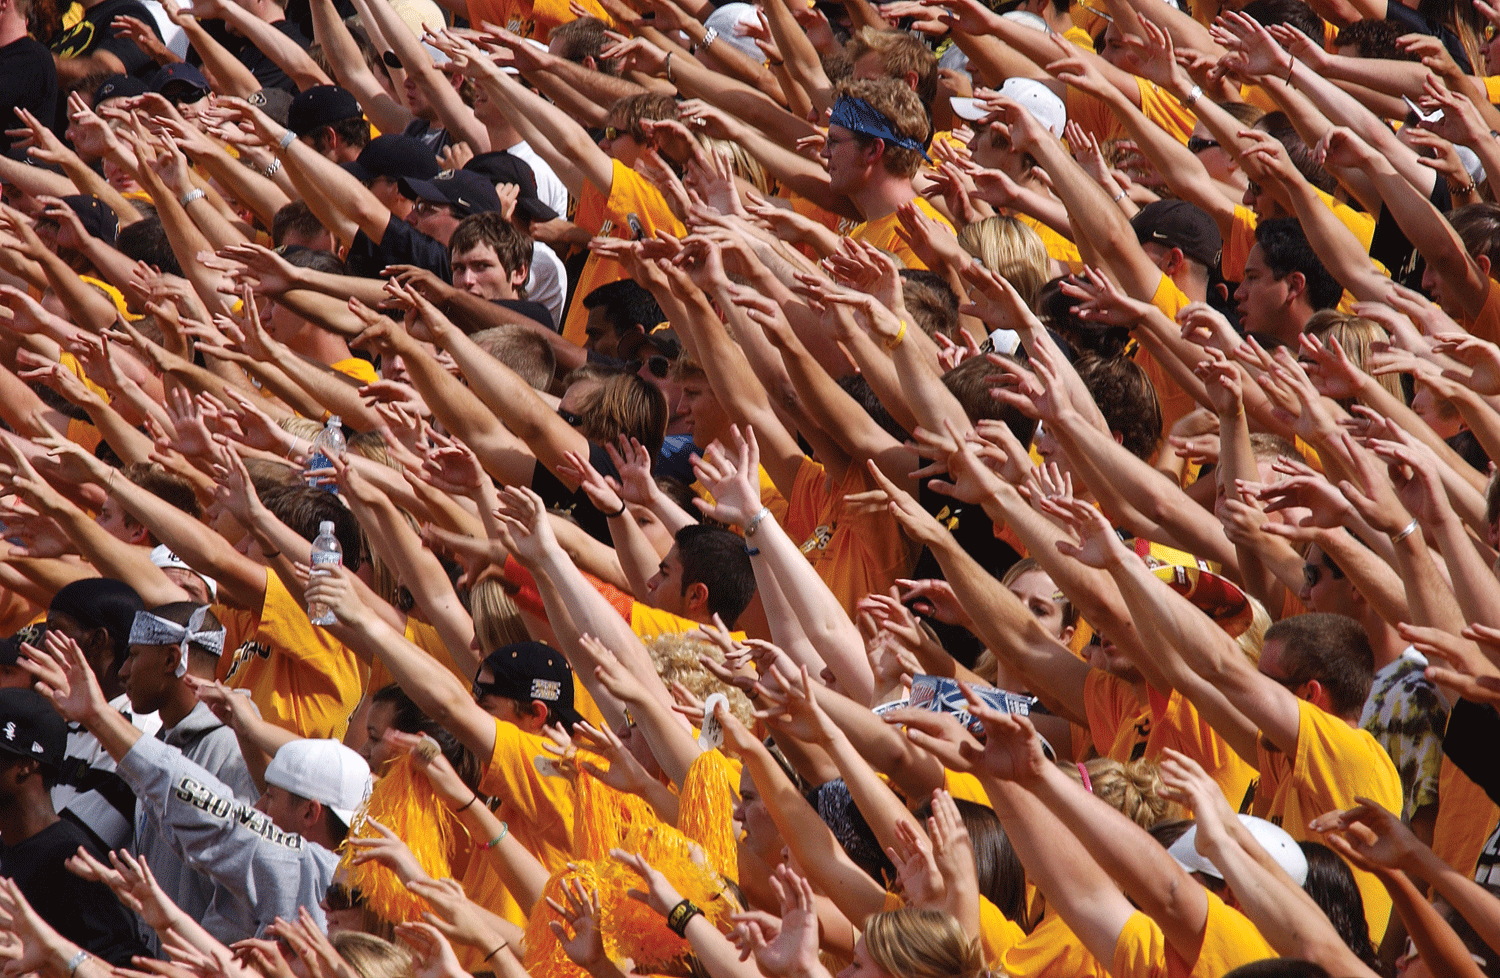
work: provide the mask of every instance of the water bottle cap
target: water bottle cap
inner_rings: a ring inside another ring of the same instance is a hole
[[[332,427],[336,428],[341,427],[341,418],[337,415],[331,415],[326,423],[325,427]]]
[[[333,521],[325,521],[320,521],[319,532],[320,535],[330,534],[334,534],[335,524]]]

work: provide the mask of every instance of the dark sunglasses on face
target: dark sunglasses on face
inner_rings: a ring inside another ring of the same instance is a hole
[[[322,905],[325,912],[350,910],[363,907],[363,894],[356,888],[351,888],[342,883],[335,882],[329,885],[325,893]]]
[[[1191,136],[1186,145],[1190,152],[1197,154],[1220,145],[1218,141],[1208,138],[1196,136]]]
[[[1303,565],[1303,574],[1305,586],[1309,589],[1317,586],[1323,578],[1325,574],[1335,577],[1339,576],[1333,569],[1321,564],[1308,563]]]
[[[658,354],[651,356],[643,361],[638,359],[631,361],[628,365],[629,372],[636,373],[644,366],[653,376],[659,379],[666,379],[670,368],[670,360],[666,357]]]

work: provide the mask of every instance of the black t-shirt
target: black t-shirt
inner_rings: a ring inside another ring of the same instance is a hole
[[[346,268],[349,274],[364,277],[379,277],[382,269],[394,264],[408,264],[428,269],[446,282],[451,282],[451,269],[447,247],[418,231],[410,224],[392,215],[379,245],[361,231],[356,234],[346,259]]]
[[[246,38],[229,36],[225,45],[245,67],[249,69],[263,88],[281,88],[295,95],[299,92],[297,86],[273,60]],[[271,24],[281,33],[295,42],[306,51],[312,42],[295,23],[287,19],[282,19]]]
[[[614,544],[609,531],[607,517],[596,508],[582,489],[571,490],[540,462],[537,461],[530,486],[550,509],[555,509],[570,515],[588,535],[608,545]],[[618,475],[606,450],[598,445],[590,444],[589,461],[605,477]]]
[[[9,155],[11,142],[3,130],[23,127],[15,113],[16,108],[26,108],[45,124],[51,124],[57,115],[58,89],[57,73],[53,57],[47,48],[30,37],[23,37],[0,48],[0,154]]]
[[[61,820],[17,845],[0,845],[0,875],[11,877],[39,915],[65,937],[97,957],[116,965],[130,966],[132,955],[150,956],[132,914],[125,910],[105,884],[82,880],[66,869],[64,862],[82,846],[107,865],[106,855],[75,825],[66,820]]]
[[[51,50],[62,58],[80,58],[102,51],[112,54],[123,64],[125,73],[144,78],[155,72],[158,67],[128,36],[114,34],[109,25],[118,16],[131,16],[148,25],[153,32],[159,34],[154,17],[145,6],[136,0],[105,0],[86,11],[81,20],[54,43]]]
[[[1000,578],[1020,556],[1012,546],[994,535],[994,524],[981,506],[968,504],[930,489],[930,477],[919,482],[917,499],[920,505],[948,529],[960,546],[994,577]],[[967,667],[971,667],[983,650],[983,643],[966,629],[921,616],[938,635],[944,646],[954,658]],[[911,574],[912,579],[944,578],[941,566],[928,548],[924,547]]]
[[[1407,238],[1387,207],[1382,206],[1372,238],[1369,254],[1388,269],[1393,280],[1415,290],[1420,290],[1425,268],[1425,261]],[[1438,175],[1428,199],[1441,213],[1446,213],[1453,207],[1446,180]]]
[[[436,156],[444,148],[451,143],[451,137],[445,128],[435,126],[427,120],[414,117],[401,134],[419,141]]]
[[[1472,63],[1457,34],[1449,27],[1406,6],[1398,0],[1391,0],[1388,4],[1384,19],[1395,23],[1407,32],[1423,33],[1438,38],[1463,73],[1468,75],[1473,73]]]
[[[556,326],[549,309],[543,304],[529,300],[517,299],[492,299],[493,303],[506,308],[518,314],[534,320],[550,329],[556,330]]]

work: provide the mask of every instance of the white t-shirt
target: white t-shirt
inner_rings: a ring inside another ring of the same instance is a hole
[[[533,252],[529,275],[525,287],[525,295],[528,300],[537,302],[547,307],[553,318],[553,328],[557,329],[563,320],[568,283],[566,269],[561,259],[549,246],[539,241],[534,241]]]

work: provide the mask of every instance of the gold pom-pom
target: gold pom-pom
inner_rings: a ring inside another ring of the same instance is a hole
[[[561,890],[563,880],[577,878],[588,888],[598,887],[600,894],[600,925],[606,954],[617,963],[630,962],[638,972],[674,968],[691,952],[690,944],[667,929],[665,918],[628,894],[630,890],[645,891],[646,885],[637,873],[608,856],[612,847],[638,854],[667,877],[680,894],[700,907],[711,922],[723,929],[736,908],[724,892],[723,878],[702,847],[682,832],[658,819],[648,804],[636,796],[616,791],[585,774],[579,777],[579,799],[575,814],[575,852],[580,859],[548,881],[544,893],[566,906]],[[544,900],[533,910],[526,929],[526,969],[536,978],[581,978],[581,970],[569,961],[547,923],[561,918]],[[705,784],[713,777],[704,773]]]
[[[354,821],[349,838],[378,838],[378,833],[364,821],[371,817],[383,824],[407,845],[424,871],[434,880],[452,876],[452,862],[460,826],[451,811],[437,796],[427,778],[414,770],[409,755],[397,756],[374,787],[367,802]],[[411,893],[393,871],[372,861],[354,865],[351,860],[357,848],[346,844],[340,868],[347,874],[349,885],[358,888],[368,906],[383,919],[396,924],[420,919],[423,911],[430,909],[426,901]]]
[[[681,831],[701,847],[710,866],[725,878],[738,879],[737,848],[733,825],[734,798],[738,790],[739,767],[719,750],[711,750],[701,753],[690,767],[684,781],[677,822]]]

